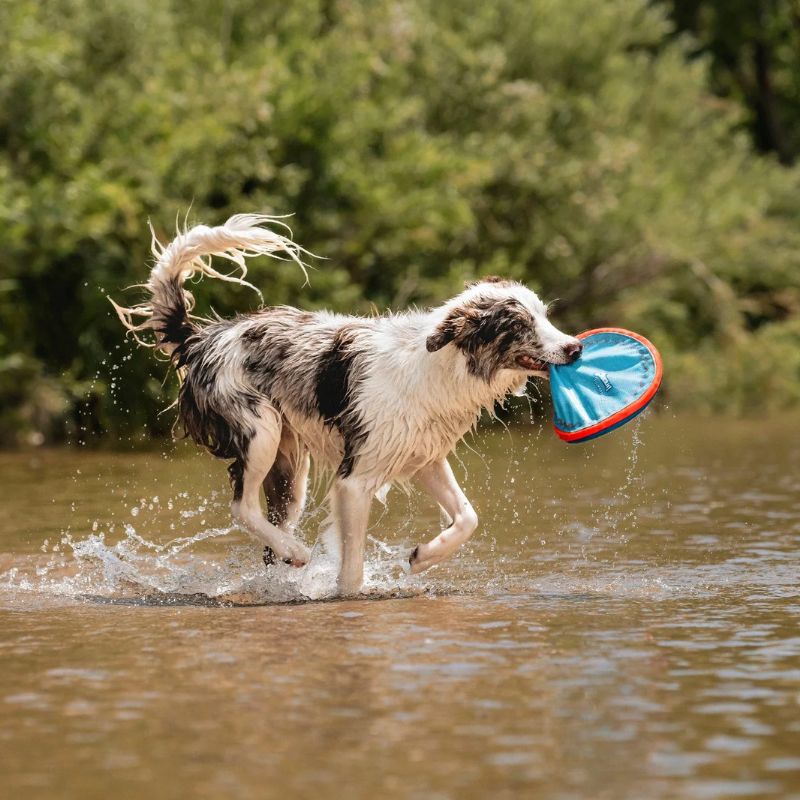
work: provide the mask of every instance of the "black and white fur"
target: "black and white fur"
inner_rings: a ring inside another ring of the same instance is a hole
[[[196,273],[243,283],[246,258],[263,254],[290,257],[302,267],[304,250],[291,240],[263,226],[280,220],[257,215],[236,215],[219,227],[196,226],[180,234],[166,248],[152,240],[156,263],[146,284],[150,301],[132,308],[115,307],[128,330],[154,332],[156,348],[168,354],[181,379],[178,406],[185,432],[214,455],[232,461],[229,470],[233,491],[232,513],[237,522],[265,545],[268,553],[298,567],[307,564],[311,552],[294,534],[305,503],[310,456],[336,472],[330,494],[333,519],[341,542],[340,595],[357,594],[362,584],[365,540],[371,499],[391,482],[416,480],[449,517],[449,526],[410,554],[410,570],[416,574],[444,560],[471,536],[478,524],[476,513],[455,479],[446,457],[482,413],[511,392],[522,391],[529,375],[545,375],[546,363],[568,363],[580,355],[580,341],[559,331],[547,320],[547,310],[536,294],[518,283],[494,278],[476,282],[436,309],[366,318],[280,306],[226,320],[200,320],[190,314],[194,301],[182,284]],[[242,277],[223,275],[211,266],[210,256],[223,256],[241,266]],[[267,516],[262,511],[259,496],[262,486],[267,500]]]

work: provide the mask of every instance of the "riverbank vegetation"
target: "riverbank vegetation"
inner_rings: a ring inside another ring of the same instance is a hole
[[[17,0],[0,8],[0,424],[0,443],[167,433],[174,385],[161,383],[167,368],[127,342],[105,295],[132,300],[150,262],[148,217],[163,240],[174,234],[176,219],[215,224],[236,212],[295,213],[291,223],[298,241],[320,256],[308,287],[292,264],[264,261],[250,271],[266,301],[361,312],[435,303],[458,291],[466,278],[492,273],[518,278],[556,302],[553,312],[562,328],[576,330],[607,324],[632,328],[651,338],[666,356],[665,400],[674,408],[744,413],[800,406],[800,171],[793,164],[800,149],[798,18],[792,3],[746,3],[767,15],[722,18],[713,2],[652,3],[641,0],[499,0],[495,2],[412,0],[257,2],[253,0],[46,0]],[[230,286],[199,285],[197,309],[226,313],[258,307],[256,295]]]

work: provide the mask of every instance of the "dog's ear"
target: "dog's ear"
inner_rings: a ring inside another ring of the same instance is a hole
[[[477,330],[477,329],[486,313],[473,306],[469,305],[455,308],[436,326],[436,330],[428,337],[425,343],[429,353],[434,353],[453,341],[462,342]]]
[[[519,307],[519,303],[512,298],[487,301],[478,306],[471,304],[453,308],[426,341],[426,347],[429,352],[437,351],[449,343],[455,341],[466,350],[472,350],[496,338],[505,326],[509,326],[511,310]]]
[[[454,340],[456,333],[456,329],[452,322],[450,314],[446,319],[437,326],[433,333],[428,336],[426,340],[426,348],[428,352],[436,352]]]
[[[470,322],[477,320],[478,313],[475,309],[461,306],[451,310],[446,317],[427,338],[426,345],[428,352],[435,352],[462,336]]]

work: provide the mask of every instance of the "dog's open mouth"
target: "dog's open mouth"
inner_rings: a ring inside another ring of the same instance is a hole
[[[518,355],[515,362],[523,369],[533,371],[546,371],[548,367],[547,362],[537,360],[531,356],[527,355]]]

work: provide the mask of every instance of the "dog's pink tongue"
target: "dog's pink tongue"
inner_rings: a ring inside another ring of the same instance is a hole
[[[536,360],[530,356],[522,355],[517,358],[517,363],[524,368],[534,371],[545,371],[548,366],[544,363]]]

